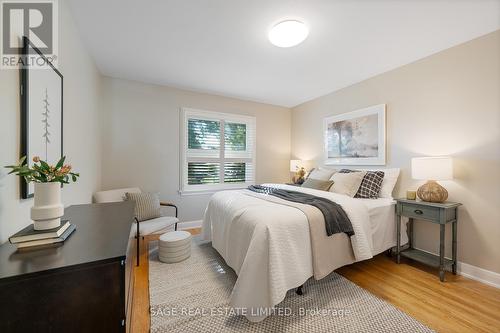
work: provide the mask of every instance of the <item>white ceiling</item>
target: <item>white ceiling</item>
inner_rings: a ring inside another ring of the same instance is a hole
[[[500,28],[500,0],[302,0],[105,0],[70,0],[72,10],[84,40],[102,73],[109,76],[165,85],[291,107],[458,44]],[[285,18],[300,18],[307,24],[310,30],[308,38],[300,45],[290,48],[278,48],[268,42],[267,33],[270,26]]]

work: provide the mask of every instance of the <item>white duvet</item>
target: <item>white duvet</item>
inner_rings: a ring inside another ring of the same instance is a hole
[[[304,213],[296,208],[271,202],[245,194],[246,190],[218,192],[212,196],[205,213],[202,234],[204,239],[212,241],[212,245],[236,273],[238,277],[231,295],[231,306],[237,309],[246,309],[242,312],[251,321],[262,321],[265,317],[260,309],[273,307],[283,300],[288,290],[298,287],[313,275],[312,258],[308,221]],[[279,184],[264,184],[264,186],[271,186],[295,191],[299,191],[327,198],[341,205],[351,221],[355,234],[351,238],[352,248],[356,261],[370,259],[374,254],[371,223],[367,206],[361,200],[334,193]]]

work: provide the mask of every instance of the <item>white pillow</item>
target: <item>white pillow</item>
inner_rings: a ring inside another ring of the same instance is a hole
[[[328,181],[331,177],[336,171],[335,169],[331,169],[318,167],[312,170],[309,175],[308,178],[319,180]]]
[[[351,197],[354,197],[358,190],[365,175],[366,175],[366,171],[359,171],[361,172],[343,173],[334,173],[330,179],[334,182],[329,191],[332,192],[347,195]]]
[[[382,169],[370,169],[366,171],[383,171],[384,173],[384,177],[381,185],[381,189],[379,195],[380,198],[393,198],[392,193],[399,176],[400,170],[399,168],[390,168],[386,169],[380,168]]]

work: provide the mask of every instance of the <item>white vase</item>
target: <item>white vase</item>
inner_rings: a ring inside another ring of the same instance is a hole
[[[60,226],[61,218],[64,213],[64,207],[61,202],[61,186],[59,182],[52,182],[48,183],[34,183],[34,205],[31,209],[31,218],[34,222],[34,230],[45,230],[55,228]]]

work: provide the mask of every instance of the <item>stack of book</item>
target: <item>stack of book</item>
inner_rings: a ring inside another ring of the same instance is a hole
[[[67,220],[62,220],[60,226],[56,228],[44,230],[35,230],[33,224],[31,224],[25,228],[15,234],[8,239],[12,244],[16,244],[19,249],[22,248],[37,246],[52,244],[63,242],[69,237],[76,227]]]

